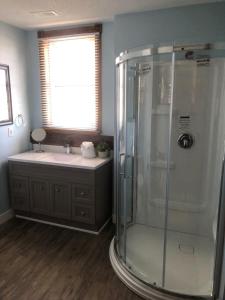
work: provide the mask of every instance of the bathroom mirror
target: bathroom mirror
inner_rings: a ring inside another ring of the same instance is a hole
[[[36,150],[36,152],[43,152],[45,151],[41,150],[41,142],[44,141],[45,137],[46,139],[46,131],[42,128],[37,128],[33,130],[31,134],[32,139],[36,142],[39,143],[39,150]]]
[[[12,109],[11,90],[10,81],[9,70],[9,66],[7,65],[0,64],[0,112],[0,126],[11,124],[13,123]]]

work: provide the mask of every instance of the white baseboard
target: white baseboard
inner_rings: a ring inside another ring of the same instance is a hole
[[[0,224],[2,224],[6,222],[12,218],[14,217],[14,211],[11,209],[10,209],[5,212],[1,214],[0,215]]]
[[[111,219],[111,217],[107,220],[99,230],[100,231],[94,231],[80,228],[66,225],[61,224],[53,222],[43,220],[19,215],[15,214],[16,218],[18,218],[23,219],[40,223],[51,225],[58,227],[70,229],[83,232],[92,234],[96,235],[100,234],[100,232],[104,229]]]

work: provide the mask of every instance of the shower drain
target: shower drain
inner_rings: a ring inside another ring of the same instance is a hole
[[[187,254],[194,255],[195,249],[193,246],[187,245],[186,245],[179,243],[178,246],[179,250],[184,253]]]

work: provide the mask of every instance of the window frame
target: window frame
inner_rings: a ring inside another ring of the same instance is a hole
[[[43,52],[44,48],[41,45],[41,41],[45,39],[68,37],[76,36],[87,34],[96,34],[95,41],[95,50],[96,64],[95,71],[96,93],[96,130],[86,130],[71,128],[49,127],[44,126],[45,130],[47,131],[65,133],[65,134],[69,133],[71,134],[75,133],[79,135],[85,134],[96,135],[101,134],[102,130],[102,43],[101,38],[102,28],[102,24],[95,24],[79,27],[70,28],[64,29],[60,29],[44,31],[38,31],[37,35],[39,42],[39,54],[40,74],[41,96],[40,94],[41,101],[41,105],[42,123],[43,121],[43,112],[46,105],[46,100],[44,100],[45,88],[45,83],[42,77],[45,71],[44,65],[41,64],[42,58],[44,54]]]
[[[0,64],[0,69],[4,71],[5,71],[5,87],[7,95],[7,102],[8,114],[8,118],[6,119],[0,119],[0,126],[10,125],[13,124],[13,115],[12,102],[11,89],[10,76],[9,65],[4,64]],[[0,101],[1,103],[1,98]]]

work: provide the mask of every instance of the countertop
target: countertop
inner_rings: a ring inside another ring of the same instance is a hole
[[[24,162],[41,164],[50,165],[62,166],[76,168],[89,169],[94,170],[100,167],[105,164],[113,158],[109,158],[111,157],[105,159],[99,158],[98,157],[89,159],[85,158],[84,158],[79,154],[69,154],[50,152],[46,152],[38,153],[33,151],[30,151],[26,152],[11,156],[7,159],[10,161]]]

